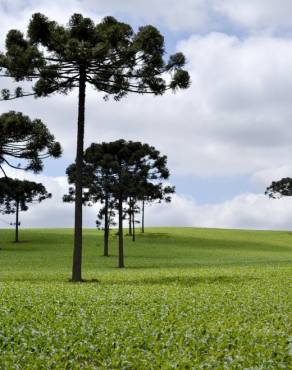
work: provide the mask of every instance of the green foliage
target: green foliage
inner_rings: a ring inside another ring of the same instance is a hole
[[[55,158],[59,158],[62,152],[59,142],[56,142],[54,136],[49,131],[44,123],[38,119],[33,120],[19,112],[9,111],[11,112],[0,114],[0,168],[3,170],[1,165],[6,164],[15,168],[21,168],[21,163],[12,164],[10,158],[25,161],[24,169],[39,172],[43,169],[43,159],[51,156]]]
[[[21,211],[28,211],[28,205],[26,204],[38,202],[39,203],[48,198],[51,198],[51,194],[47,192],[47,191],[43,184],[29,181],[25,180],[21,180],[4,177],[0,179],[0,213],[8,214],[16,212],[16,207],[18,203]]]
[[[25,95],[46,96],[55,92],[67,93],[79,84],[79,79],[81,75],[96,89],[114,97],[117,101],[125,96],[128,92],[145,93],[160,95],[169,89],[186,88],[191,84],[188,72],[182,69],[185,64],[185,57],[181,52],[171,56],[168,62],[164,61],[164,38],[156,28],[151,25],[140,27],[136,34],[129,25],[118,21],[112,17],[106,17],[100,23],[95,25],[91,19],[84,17],[80,14],[73,14],[66,27],[59,25],[42,14],[37,13],[32,15],[28,28],[27,37],[17,30],[12,30],[7,34],[6,43],[6,53],[0,54],[0,66],[5,72],[7,76],[11,76],[17,81],[25,80],[34,81],[32,93],[25,93],[21,90],[13,94],[7,89],[2,90],[2,99],[11,99]],[[169,84],[164,78],[165,72],[171,75]]]
[[[85,178],[100,178],[102,173],[107,172],[107,178],[108,190],[117,199],[120,195],[125,200],[130,196],[137,196],[143,193],[149,182],[154,182],[162,179],[166,180],[169,176],[169,171],[167,167],[167,157],[163,155],[152,146],[140,142],[126,141],[121,139],[116,141],[108,143],[104,142],[100,144],[93,143],[85,150],[84,157],[85,164],[84,169],[86,168],[89,175]],[[94,175],[90,177],[90,173]]]
[[[265,194],[272,198],[276,199],[285,196],[291,196],[292,194],[292,179],[290,178],[284,178],[278,181],[273,181],[271,185],[267,188]]]
[[[10,231],[0,229],[0,336],[1,368],[6,369],[81,369],[175,369],[288,369],[290,365],[289,342],[291,292],[289,286],[289,276],[291,272],[291,232],[264,232],[166,228],[147,230],[146,235],[138,235],[135,246],[126,237],[129,269],[120,271],[114,268],[117,251],[113,235],[111,239],[112,257],[102,258],[102,233],[98,233],[98,248],[96,244],[96,230],[84,230],[85,241],[84,272],[88,283],[74,284],[68,282],[71,258],[72,230],[23,230],[23,238],[28,241],[18,246],[9,242],[11,238]]]

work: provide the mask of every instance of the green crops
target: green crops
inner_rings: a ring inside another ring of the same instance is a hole
[[[132,243],[129,237],[125,237],[126,270],[117,270],[116,239],[111,237],[111,258],[102,257],[102,235],[94,230],[85,230],[84,249],[84,273],[85,283],[75,284],[69,282],[72,250],[72,230],[25,230],[21,232],[22,243],[12,243],[13,231],[0,230],[0,369],[286,369],[290,367],[292,349],[289,316],[292,296],[288,281],[291,276],[292,233],[277,232],[236,231],[178,228],[148,229],[145,235],[137,235],[137,243]]]

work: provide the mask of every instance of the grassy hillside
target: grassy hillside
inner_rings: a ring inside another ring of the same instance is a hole
[[[95,230],[85,230],[84,261],[84,276],[88,282],[80,284],[69,283],[72,249],[72,229],[50,229],[22,230],[21,235],[23,242],[17,245],[9,240],[13,240],[13,230],[0,230],[0,369],[20,368],[25,369],[77,368],[98,369],[186,369],[190,368],[219,369],[261,368],[266,369],[289,368],[289,334],[289,308],[291,301],[289,286],[292,256],[292,232],[239,231],[180,228],[148,229],[145,235],[139,235],[135,244],[126,237],[126,270],[117,269],[116,238],[111,238],[111,258],[102,257],[102,235]]]

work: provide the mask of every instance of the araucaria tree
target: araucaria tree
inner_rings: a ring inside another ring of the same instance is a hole
[[[27,36],[16,30],[12,30],[7,34],[6,43],[6,53],[0,56],[0,65],[4,70],[4,75],[11,77],[18,81],[25,80],[34,81],[32,92],[25,92],[19,86],[14,93],[6,89],[2,91],[3,99],[14,99],[22,96],[33,95],[37,97],[47,96],[54,93],[66,94],[76,87],[79,91],[76,166],[77,170],[76,175],[75,226],[72,281],[81,281],[82,243],[82,176],[86,84],[92,85],[97,91],[105,93],[106,98],[112,94],[117,101],[129,93],[161,95],[170,89],[175,90],[188,87],[190,83],[189,74],[183,68],[186,59],[181,52],[171,56],[166,63],[163,57],[165,52],[164,45],[164,39],[157,29],[152,26],[141,27],[136,34],[128,24],[118,22],[114,17],[105,17],[101,23],[96,24],[90,19],[74,13],[66,27],[60,25],[41,14],[37,13],[33,15],[28,27]],[[169,79],[165,74],[171,74]]]
[[[33,203],[39,203],[46,199],[51,197],[51,194],[47,192],[46,188],[42,184],[24,180],[12,179],[13,178],[4,177],[0,179],[0,213],[7,214],[15,214],[15,242],[19,242],[19,211],[28,211],[28,204]]]
[[[5,164],[14,168],[22,168],[26,170],[31,170],[37,173],[41,171],[43,167],[43,158],[52,157],[58,158],[61,154],[61,147],[54,137],[49,131],[44,123],[38,119],[33,120],[19,112],[10,111],[10,112],[0,115],[0,168],[3,174],[6,176],[3,166]]]
[[[93,143],[85,152],[84,157],[85,167],[91,171],[94,176],[100,176],[100,172],[107,172],[108,178],[107,189],[116,202],[118,211],[118,225],[119,231],[118,235],[119,241],[119,253],[118,266],[123,269],[124,265],[123,221],[124,216],[123,203],[130,198],[138,198],[138,195],[148,183],[153,183],[168,179],[169,173],[167,166],[167,157],[160,154],[160,152],[150,145],[139,142],[126,141],[121,139],[113,142],[97,144]]]
[[[170,203],[172,198],[171,197],[175,192],[175,186],[165,185],[162,183],[155,184],[151,183],[147,183],[149,184],[145,184],[138,197],[138,200],[140,200],[142,204],[141,209],[142,214],[141,219],[141,232],[144,233],[145,229],[145,204],[150,204],[155,202],[159,203],[163,202]]]
[[[292,196],[292,178],[284,178],[278,181],[273,181],[271,185],[267,188],[265,194],[269,196],[271,198],[278,199],[282,197],[288,196]]]

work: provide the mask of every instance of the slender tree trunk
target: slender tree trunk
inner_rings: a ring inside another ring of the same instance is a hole
[[[17,201],[16,204],[16,214],[15,231],[15,242],[18,243],[19,241],[19,201]]]
[[[131,203],[131,199],[130,197],[129,204],[129,215],[128,213],[129,217],[129,234],[131,237],[132,233],[132,214]]]
[[[135,239],[135,213],[133,208],[132,220],[133,224],[132,229],[133,229],[132,236],[132,240],[134,243]]]
[[[142,216],[141,227],[142,225],[141,230],[141,231],[143,234],[145,230],[144,229],[144,224],[145,220],[144,222],[145,216],[144,217],[145,213],[145,202],[143,198],[142,203]]]
[[[118,267],[120,268],[124,268],[124,255],[123,236],[123,199],[121,195],[119,197],[118,211],[119,215],[118,214],[119,222],[119,252]]]
[[[104,234],[104,256],[108,257],[109,255],[109,219],[108,194],[106,194],[105,201],[105,217]]]
[[[85,111],[85,103],[86,81],[86,72],[85,68],[80,68],[79,87],[78,115],[77,145],[76,164],[76,172],[75,195],[75,217],[74,240],[73,265],[72,270],[72,281],[77,282],[82,281],[82,275],[81,271],[82,261],[82,177],[84,142]]]

